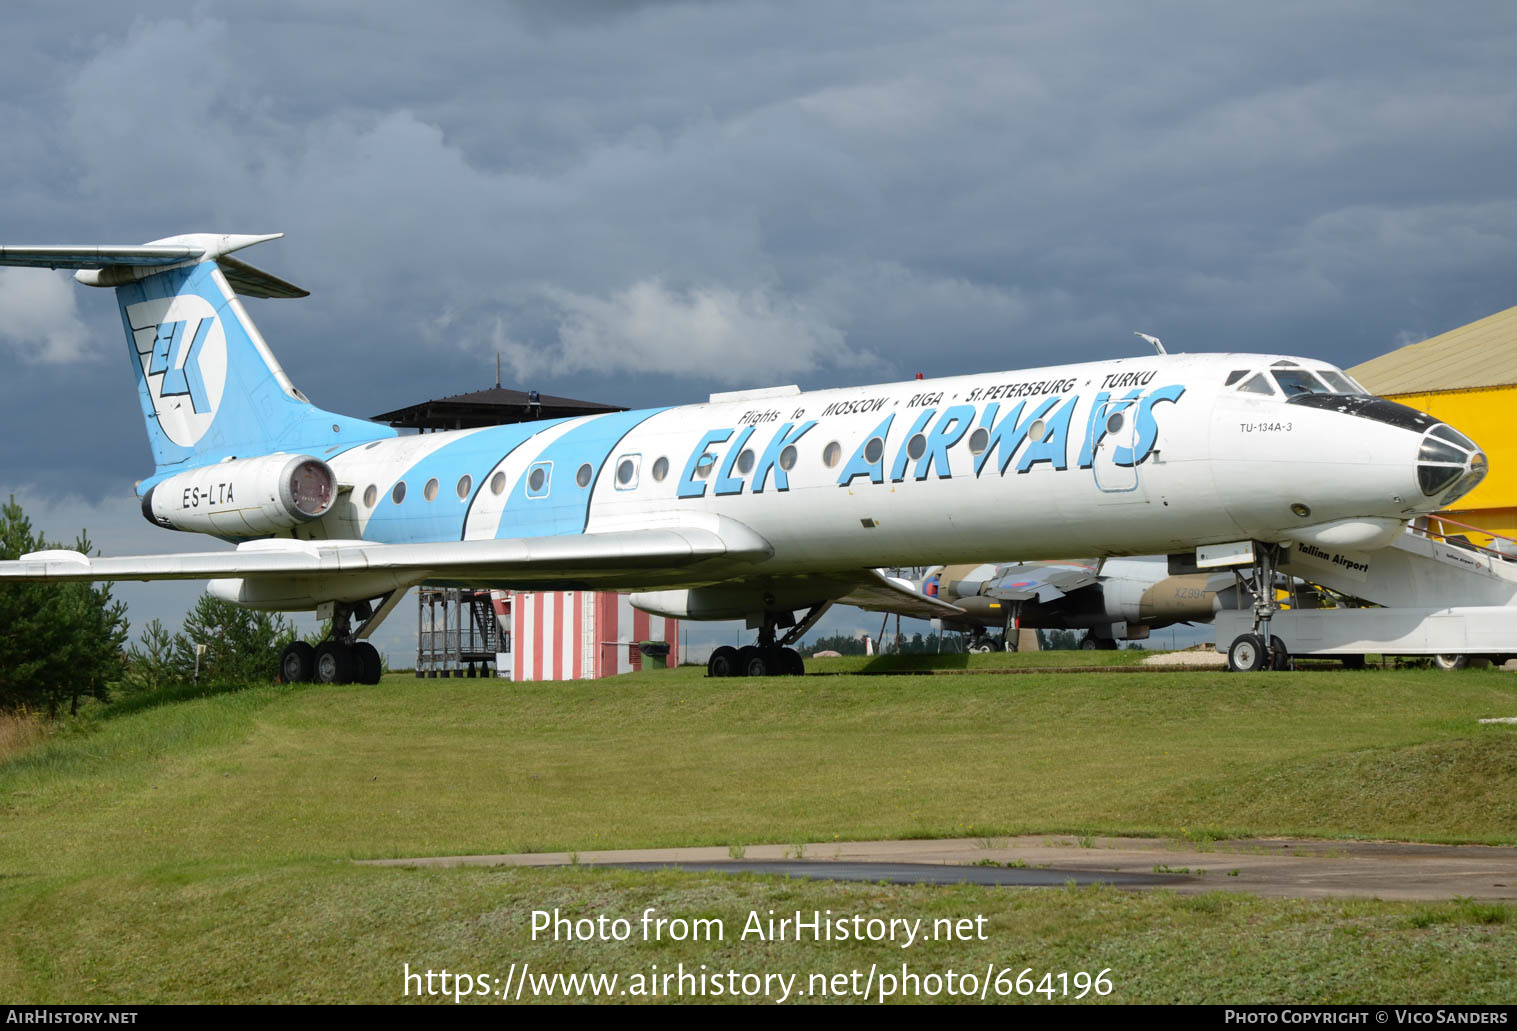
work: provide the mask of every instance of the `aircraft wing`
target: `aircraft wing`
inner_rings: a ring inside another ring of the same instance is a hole
[[[122,557],[90,557],[74,551],[42,551],[0,563],[0,581],[113,581],[117,580],[307,578],[329,581],[389,574],[399,583],[448,582],[475,585],[548,583],[599,580],[650,572],[734,562],[745,567],[773,553],[767,542],[742,525],[725,519],[716,529],[679,527],[512,539],[389,544],[358,540],[311,541],[274,538],[243,543],[234,551]]]
[[[859,578],[847,595],[835,599],[838,604],[850,605],[871,611],[896,613],[905,616],[923,619],[937,619],[963,617],[964,610],[952,604],[919,593],[906,581],[889,577],[877,569],[860,572]]]
[[[1093,563],[1039,564],[1016,565],[1005,569],[982,590],[982,596],[1005,601],[1025,601],[1034,600],[1045,603],[1059,599],[1077,590],[1097,584],[1099,579],[1097,566]]]

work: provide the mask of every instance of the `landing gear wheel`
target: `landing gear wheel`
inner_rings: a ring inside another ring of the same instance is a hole
[[[1361,654],[1355,655],[1347,655],[1341,656],[1341,663],[1345,669],[1354,670],[1361,670],[1365,668],[1366,663],[1365,656]]]
[[[1080,646],[1082,650],[1099,650],[1101,646],[1100,642],[1093,635],[1087,634]]]
[[[1249,633],[1241,635],[1234,640],[1228,649],[1228,670],[1238,672],[1251,672],[1266,669],[1268,661],[1268,653],[1261,636]]]
[[[304,683],[313,680],[315,661],[315,648],[303,641],[294,641],[283,650],[280,661],[280,672],[282,683]]]
[[[720,646],[713,651],[708,661],[708,677],[729,677],[738,675],[738,650],[730,646]]]
[[[1293,662],[1290,655],[1286,649],[1283,641],[1277,636],[1271,636],[1271,669],[1278,671],[1284,671],[1293,669]]]
[[[315,648],[315,678],[317,682],[328,684],[344,684],[354,680],[357,669],[357,664],[351,648],[337,641],[327,640]]]
[[[983,640],[971,645],[969,650],[973,653],[980,654],[989,654],[992,650],[992,646],[988,641]]]
[[[762,649],[756,646],[746,646],[738,651],[738,663],[739,671],[738,675],[748,677],[765,677],[771,675],[774,671],[774,663],[771,653],[766,649]]]
[[[379,683],[382,673],[382,665],[379,653],[373,645],[366,641],[358,641],[352,648],[357,668],[356,680],[360,683],[371,685]]]
[[[1469,663],[1469,656],[1462,654],[1440,654],[1433,657],[1433,663],[1436,668],[1446,671],[1452,671],[1466,668]]]
[[[799,652],[792,648],[787,647],[780,650],[781,660],[780,664],[783,674],[797,676],[803,676],[805,672],[804,661]]]

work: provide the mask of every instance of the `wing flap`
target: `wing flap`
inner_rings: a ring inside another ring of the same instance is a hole
[[[849,593],[836,599],[837,603],[855,606],[869,611],[888,612],[921,619],[951,619],[964,616],[963,609],[939,599],[920,594],[906,581],[890,577],[878,569],[861,571],[857,581]]]

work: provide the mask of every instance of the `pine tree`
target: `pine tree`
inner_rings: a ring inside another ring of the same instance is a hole
[[[83,697],[108,698],[109,688],[123,677],[123,648],[128,632],[125,605],[114,600],[109,586],[84,583],[9,583],[0,585],[0,707],[45,708],[50,719],[56,717],[65,700],[75,714]],[[13,496],[0,510],[0,559],[14,559],[25,553],[53,546],[37,533]],[[93,546],[82,532],[73,549],[88,554]]]

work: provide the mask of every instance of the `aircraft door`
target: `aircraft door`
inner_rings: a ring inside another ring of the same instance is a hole
[[[1093,424],[1098,437],[1093,456],[1093,472],[1096,485],[1105,494],[1136,494],[1138,490],[1138,470],[1136,465],[1121,465],[1116,461],[1119,447],[1129,456],[1133,454],[1137,433],[1137,401],[1133,399],[1113,399],[1104,403],[1094,415]],[[1126,500],[1139,500],[1135,497]]]

